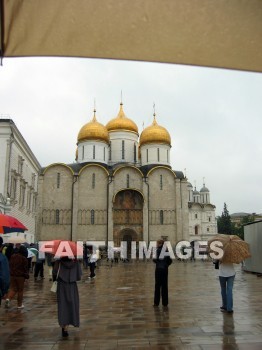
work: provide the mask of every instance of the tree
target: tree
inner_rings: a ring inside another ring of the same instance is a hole
[[[244,216],[241,220],[240,224],[239,226],[235,225],[233,225],[233,234],[237,235],[238,236],[242,239],[244,239],[244,225],[248,223],[256,221],[255,220],[255,216],[251,214],[251,215]]]
[[[232,225],[231,218],[228,211],[226,203],[224,203],[224,208],[221,217],[218,217],[217,223],[218,229],[218,233],[225,234],[232,234]]]

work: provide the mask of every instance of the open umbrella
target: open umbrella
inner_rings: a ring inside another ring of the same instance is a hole
[[[32,247],[33,248],[27,248],[30,255],[31,256],[37,256],[39,252],[38,251],[37,249]]]
[[[251,256],[249,248],[249,244],[241,239],[241,238],[235,235],[218,234],[208,241],[208,245],[210,249],[210,243],[217,241],[221,242],[223,245],[222,250],[223,248],[224,253],[223,257],[220,260],[221,262],[226,263],[239,263],[248,258]]]
[[[20,244],[24,243],[24,238],[22,237],[15,237],[17,236],[8,238],[7,242],[10,243],[16,244]]]
[[[14,217],[8,215],[2,214],[0,214],[0,233],[4,234],[12,232],[23,232],[26,230],[28,230],[27,227],[22,224],[19,220]]]

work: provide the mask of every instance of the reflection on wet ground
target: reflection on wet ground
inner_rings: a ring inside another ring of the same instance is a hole
[[[57,321],[57,313],[55,296],[50,291],[51,284],[46,273],[46,280],[35,282],[31,276],[26,288],[24,300],[25,308],[18,311],[13,300],[11,309],[0,308],[0,349],[10,350],[19,349],[35,350],[82,349],[188,349],[192,350],[203,349],[207,350],[226,349],[247,349],[254,350],[262,349],[262,279],[254,274],[244,273],[238,265],[234,289],[234,315],[221,313],[219,309],[221,302],[219,284],[216,271],[211,262],[180,262],[176,261],[169,267],[169,306],[168,310],[153,307],[154,273],[154,264],[150,261],[146,262],[117,263],[112,266],[104,261],[97,271],[97,276],[95,280],[86,283],[88,270],[84,270],[83,280],[79,284],[81,307],[81,328],[69,328],[69,338],[62,340]]]

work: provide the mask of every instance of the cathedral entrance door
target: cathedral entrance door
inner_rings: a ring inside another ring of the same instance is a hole
[[[125,229],[120,233],[121,235],[121,241],[122,241],[126,242],[127,246],[127,259],[130,260],[131,258],[132,241],[137,241],[137,236],[136,232],[131,229]]]

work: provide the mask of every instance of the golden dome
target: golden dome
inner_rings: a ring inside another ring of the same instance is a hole
[[[157,124],[156,119],[154,113],[154,119],[152,125],[144,129],[141,134],[140,139],[140,147],[145,144],[152,143],[162,143],[167,144],[171,147],[171,140],[169,132],[163,127]]]
[[[126,116],[123,110],[123,105],[121,101],[120,105],[120,109],[118,114],[116,118],[113,119],[107,123],[106,127],[108,131],[125,130],[134,132],[138,134],[138,128],[136,124],[133,121],[126,117]]]
[[[94,115],[92,121],[91,121],[83,126],[80,130],[78,136],[78,142],[86,140],[96,140],[103,141],[107,143],[109,143],[109,135],[107,130],[105,126],[98,122],[97,122],[95,114],[96,112],[94,109]]]

